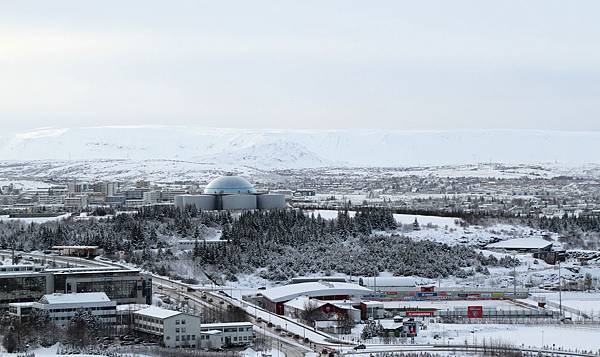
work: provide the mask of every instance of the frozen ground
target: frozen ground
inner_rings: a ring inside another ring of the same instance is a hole
[[[582,349],[596,351],[600,350],[600,327],[579,326],[571,325],[522,325],[488,324],[456,324],[426,323],[428,329],[419,331],[419,336],[414,339],[414,344],[462,344],[466,343],[506,344],[515,346],[536,347],[560,347],[564,349]],[[358,325],[353,331],[353,336],[349,338],[357,341],[364,325]],[[376,338],[366,342],[370,344],[383,344],[383,339]],[[398,339],[390,342],[395,343],[406,343],[411,340]]]

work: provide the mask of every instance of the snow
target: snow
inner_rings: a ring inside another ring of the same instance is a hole
[[[457,222],[461,222],[461,219],[453,217],[427,216],[421,215],[399,214],[393,214],[394,218],[398,224],[413,224],[416,218],[420,226],[425,226],[429,225],[443,227],[447,226],[452,227],[457,226]],[[324,219],[336,219],[338,215],[338,210],[307,210],[305,213],[309,215],[314,214],[316,218],[319,214]],[[356,211],[348,211],[349,217],[354,217]]]
[[[167,318],[181,314],[181,313],[182,312],[165,309],[159,307],[153,306],[134,312],[136,314],[143,315],[160,319],[164,319]]]
[[[263,168],[288,168],[332,166],[395,167],[400,165],[419,166],[424,162],[434,165],[467,164],[486,162],[521,163],[555,162],[581,165],[599,163],[597,153],[600,143],[600,133],[532,130],[467,130],[445,131],[359,130],[289,130],[208,128],[187,126],[109,126],[105,127],[47,128],[18,133],[6,133],[6,139],[0,143],[0,156],[6,160],[42,160],[47,159],[70,160],[117,159],[125,160],[170,159],[207,163],[215,163]],[[479,175],[489,175],[487,168],[476,167],[464,171]],[[580,152],[575,158],[571,152]],[[535,168],[528,171],[545,171]],[[519,167],[507,169],[519,171]]]
[[[333,282],[310,282],[306,283],[300,283],[277,287],[265,290],[261,292],[262,296],[263,296],[274,302],[287,301],[299,296],[304,295],[317,297],[321,296],[340,295],[365,295],[371,293],[372,291],[366,288],[356,284]]]
[[[83,303],[110,302],[110,300],[104,292],[92,292],[88,293],[74,293],[66,294],[56,293],[52,294],[44,295],[43,299],[44,299],[50,304],[68,304]]]
[[[540,249],[545,248],[554,243],[540,238],[519,238],[517,239],[512,239],[494,243],[487,245],[486,248],[503,249]]]
[[[498,300],[433,300],[429,301],[383,301],[384,308],[388,309],[411,308],[427,309],[446,310],[452,310],[456,308],[463,308],[469,306],[483,306],[481,307],[506,311],[507,310],[524,310],[526,309],[508,301]]]
[[[57,221],[67,219],[72,214],[68,213],[62,215],[51,217],[31,217],[15,218],[11,218],[7,215],[0,215],[0,221],[17,221],[21,222],[25,224],[36,223],[40,224],[52,221]]]

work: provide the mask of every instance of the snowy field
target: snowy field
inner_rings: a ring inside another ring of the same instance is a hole
[[[508,301],[496,300],[448,300],[438,301],[433,300],[429,301],[383,301],[384,309],[415,308],[426,309],[451,310],[455,308],[459,308],[469,306],[481,306],[485,308],[493,308],[504,311],[511,310],[527,310],[524,308],[516,305]]]
[[[20,222],[28,224],[33,223],[37,223],[39,224],[52,221],[57,221],[65,219],[69,217],[71,213],[66,213],[68,214],[65,214],[53,217],[38,217],[16,218],[11,218],[10,219],[8,215],[0,215],[0,221],[20,221]]]

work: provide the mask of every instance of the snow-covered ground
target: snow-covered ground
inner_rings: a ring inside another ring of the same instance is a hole
[[[11,218],[10,219],[8,215],[0,215],[0,221],[19,221],[23,223],[29,224],[30,223],[43,223],[51,221],[57,221],[65,219],[69,217],[71,213],[67,213],[62,215],[50,217],[35,217],[15,218]]]

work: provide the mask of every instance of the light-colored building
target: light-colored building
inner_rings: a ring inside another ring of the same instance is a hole
[[[286,207],[285,199],[285,195],[271,193],[259,192],[244,178],[237,176],[221,176],[210,182],[205,188],[202,194],[189,195],[191,194],[178,195],[174,197],[174,202],[177,207],[182,210],[189,206],[193,206],[198,210],[242,210],[265,209],[282,209]]]
[[[227,323],[218,323],[202,324],[200,328],[201,333],[214,335],[216,330],[220,332],[220,340],[223,346],[241,346],[251,344],[253,339],[253,325],[249,322],[229,322]]]
[[[111,325],[116,323],[116,302],[110,300],[106,294],[102,292],[97,292],[93,293],[83,293],[63,294],[57,293],[45,295],[37,302],[32,303],[32,310],[40,310],[46,312],[50,320],[60,327],[67,327],[72,318],[80,311],[86,311],[98,319],[99,322],[105,325]],[[9,310],[12,310],[14,306],[10,303]]]
[[[134,323],[134,330],[139,333],[151,335],[162,340],[162,344],[166,347],[172,348],[177,347],[202,347],[200,335],[200,317],[195,316],[176,311],[161,308],[156,306],[152,306],[133,313]]]

